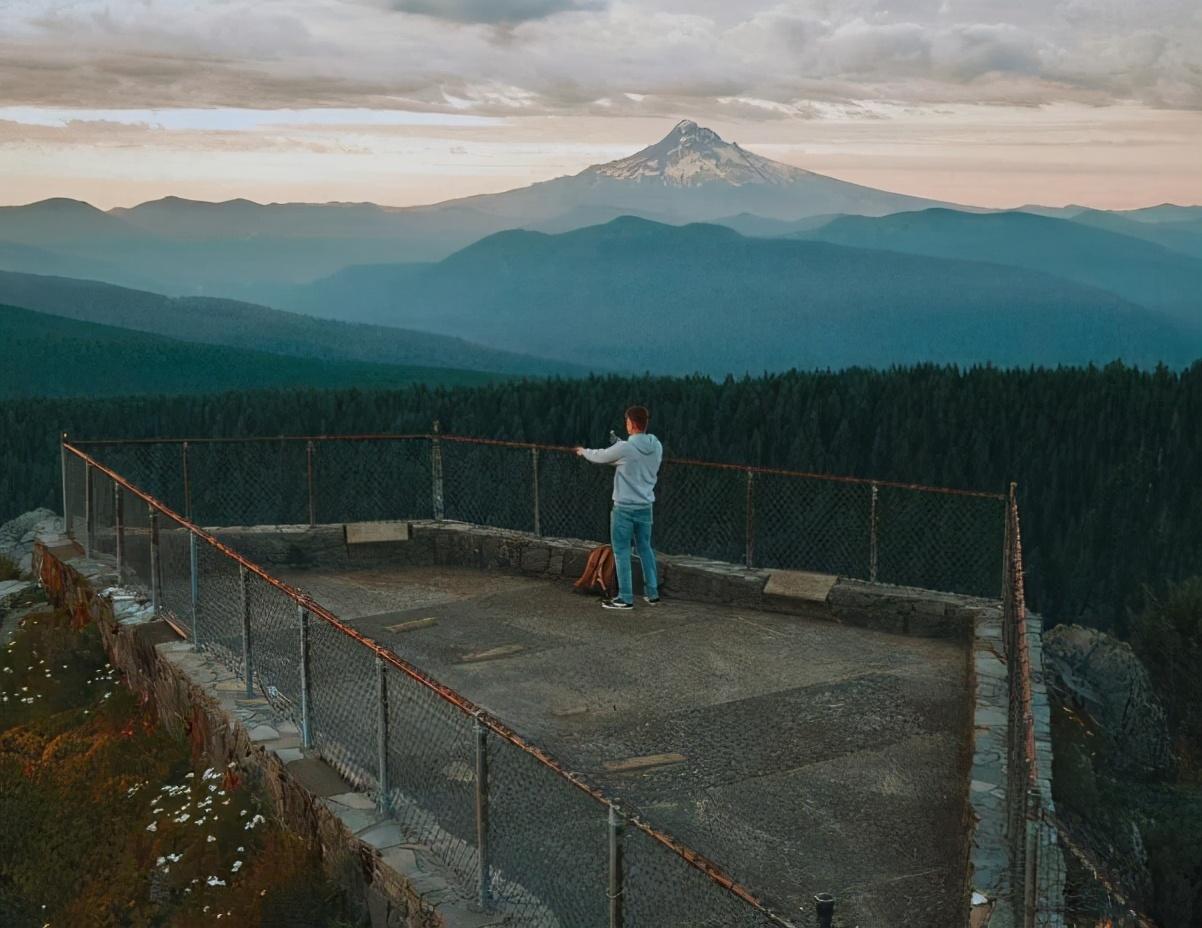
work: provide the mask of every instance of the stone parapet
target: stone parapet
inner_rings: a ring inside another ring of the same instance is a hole
[[[477,911],[457,883],[422,845],[407,843],[394,821],[377,809],[373,798],[347,781],[315,753],[302,748],[297,727],[257,694],[247,699],[244,681],[206,654],[180,638],[166,622],[155,619],[143,594],[119,587],[112,563],[84,558],[80,552],[38,545],[34,548],[34,566],[50,599],[80,619],[96,623],[109,658],[134,690],[152,699],[164,726],[187,735],[194,749],[207,765],[225,769],[231,762],[242,780],[264,792],[285,828],[320,847],[328,874],[344,886],[352,899],[361,900],[363,918],[374,928],[481,928],[502,923],[502,915]],[[307,533],[306,544],[323,541],[324,532]]]

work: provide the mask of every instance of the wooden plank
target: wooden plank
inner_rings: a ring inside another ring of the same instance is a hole
[[[605,762],[604,767],[611,772],[631,772],[686,762],[688,757],[678,753],[661,754],[633,757],[617,761]]]
[[[461,663],[481,662],[510,656],[516,654],[525,650],[525,646],[518,644],[511,644],[497,647],[483,651],[473,653],[466,656],[462,659]]]
[[[837,576],[810,572],[786,570],[772,570],[763,591],[765,596],[777,596],[818,603],[825,603],[832,587],[837,581]]]
[[[437,620],[433,616],[396,624],[385,627],[388,631],[399,634],[420,629],[429,627],[437,624]]]
[[[345,523],[345,543],[349,545],[355,544],[406,541],[410,539],[410,527],[408,522],[389,521],[380,522]]]

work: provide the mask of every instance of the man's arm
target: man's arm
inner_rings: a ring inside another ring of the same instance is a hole
[[[576,447],[576,454],[593,463],[600,464],[613,464],[620,460],[624,455],[626,443],[621,441],[605,449],[588,449],[581,447]]]

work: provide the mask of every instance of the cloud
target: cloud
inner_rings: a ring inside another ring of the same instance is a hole
[[[513,23],[545,18],[558,13],[597,10],[604,8],[607,0],[390,0],[391,8],[404,12],[419,14],[455,22],[496,24]]]
[[[1145,0],[1136,12],[1123,0],[965,0],[741,0],[424,0],[227,0],[219,5],[167,0],[114,5],[106,0],[8,0],[0,16],[0,105],[130,108],[222,106],[252,108],[342,107],[454,112],[484,115],[596,113],[659,115],[671,111],[771,120],[811,114],[811,104],[884,100],[917,105],[963,102],[1035,105],[1064,101],[1102,105],[1132,102],[1160,108],[1202,109],[1202,8],[1186,0]]]

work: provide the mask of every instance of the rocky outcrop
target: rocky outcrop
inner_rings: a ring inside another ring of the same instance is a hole
[[[1108,743],[1102,755],[1115,772],[1135,776],[1158,775],[1172,770],[1174,763],[1165,709],[1153,690],[1148,672],[1128,644],[1097,630],[1075,625],[1060,625],[1044,634],[1044,663],[1051,685],[1060,691],[1061,700],[1089,714]]]
[[[48,509],[40,508],[21,515],[0,526],[0,555],[13,563],[23,573],[30,573],[34,541],[40,536],[60,535],[63,531],[62,519]]]

